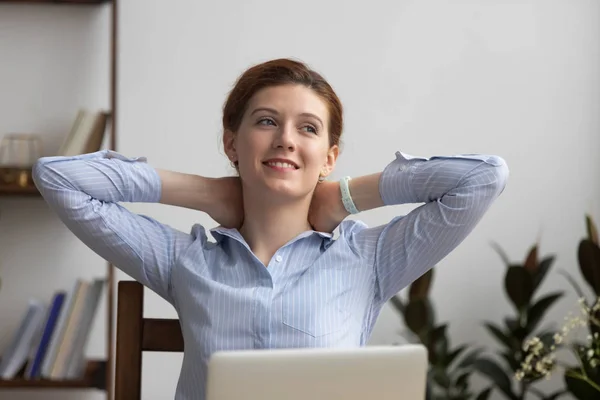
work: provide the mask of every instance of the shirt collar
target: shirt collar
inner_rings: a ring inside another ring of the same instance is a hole
[[[219,226],[209,230],[216,241],[218,243],[222,241],[224,237],[229,237],[238,241],[246,245],[246,243],[243,237],[240,233],[237,228],[226,228]],[[301,233],[289,242],[288,244],[292,243],[298,240],[315,234],[329,241],[333,239],[333,234],[330,233],[312,230],[308,230]]]

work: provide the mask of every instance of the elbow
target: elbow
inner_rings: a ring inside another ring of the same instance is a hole
[[[493,168],[493,172],[495,177],[494,183],[496,196],[499,196],[505,189],[507,185],[510,173],[510,171],[507,163],[502,157],[495,156],[496,162]]]
[[[46,158],[42,157],[37,160],[34,164],[32,168],[32,178],[33,182],[38,190],[42,191],[43,184],[44,178],[46,174],[47,169],[46,164]]]
[[[56,157],[42,157],[37,160],[32,167],[32,181],[36,187],[44,197],[47,192],[65,185],[64,179],[59,171],[57,171],[54,165],[50,166],[56,159]]]
[[[488,156],[485,160],[474,169],[470,173],[463,182],[462,186],[471,193],[475,193],[479,197],[491,200],[496,199],[505,189],[507,185],[510,172],[506,161],[502,158],[498,156]]]

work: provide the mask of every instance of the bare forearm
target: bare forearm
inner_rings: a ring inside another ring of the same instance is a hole
[[[384,205],[384,203],[381,197],[379,189],[379,184],[381,172],[353,178],[349,181],[349,188],[351,196],[356,207],[360,212],[365,211],[380,207]]]
[[[164,170],[157,170],[159,176],[161,180],[162,188],[159,203],[203,211],[207,211],[209,203],[212,199],[210,185],[211,179],[196,175]]]

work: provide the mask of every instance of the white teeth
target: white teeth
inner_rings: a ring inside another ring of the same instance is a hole
[[[288,168],[295,169],[295,166],[291,164],[287,163],[277,162],[268,162],[267,164],[270,166],[275,166],[281,168]]]

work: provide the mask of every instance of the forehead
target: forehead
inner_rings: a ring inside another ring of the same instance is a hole
[[[248,106],[248,111],[251,112],[255,109],[261,107],[273,108],[281,113],[290,114],[313,113],[325,120],[328,115],[328,111],[326,103],[311,89],[301,85],[283,85],[281,86],[267,87],[257,92],[251,99]]]

